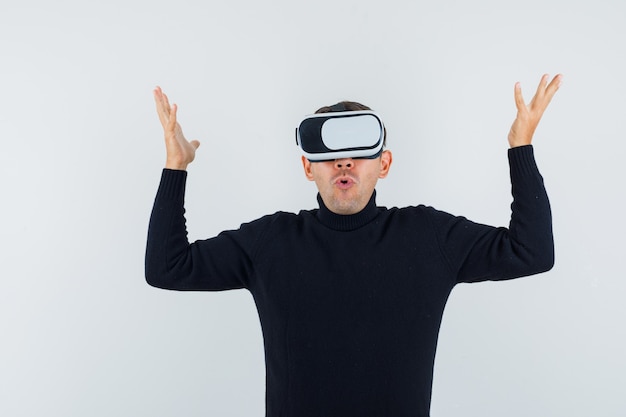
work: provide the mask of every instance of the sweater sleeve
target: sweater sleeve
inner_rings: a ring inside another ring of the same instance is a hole
[[[508,149],[513,201],[511,205],[512,212],[509,227],[493,227],[474,223],[462,217],[446,216],[438,216],[435,220],[440,246],[458,282],[469,282],[510,279],[544,272],[551,269],[554,263],[554,248],[550,205],[543,181],[536,164],[532,145]]]
[[[253,273],[252,255],[262,228],[259,221],[242,226],[239,230],[223,232],[212,238],[189,243],[187,235],[184,204],[184,197],[187,172],[164,169],[153,207],[148,230],[145,263],[145,275],[148,283],[156,287],[175,290],[207,290],[211,291],[246,288]]]

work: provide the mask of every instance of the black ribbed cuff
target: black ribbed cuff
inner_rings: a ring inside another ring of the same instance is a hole
[[[162,172],[161,180],[157,194],[164,198],[171,199],[177,199],[184,196],[187,176],[187,171],[179,170],[174,170],[165,168]]]
[[[508,151],[508,155],[510,167],[511,178],[524,178],[535,177],[539,174],[534,155],[534,150],[532,145],[527,145],[511,148]]]

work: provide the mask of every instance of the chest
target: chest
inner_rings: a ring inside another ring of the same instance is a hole
[[[404,322],[408,325],[424,320],[435,319],[437,325],[444,306],[454,282],[434,239],[428,235],[427,230],[394,228],[392,233],[389,228],[379,227],[350,232],[319,232],[308,230],[283,236],[279,244],[266,246],[261,262],[257,263],[255,297],[272,316],[288,315],[300,325],[315,322],[331,328],[334,322],[340,330],[356,320],[367,327],[389,328],[390,323]]]

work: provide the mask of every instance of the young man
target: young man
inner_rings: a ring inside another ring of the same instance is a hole
[[[305,176],[317,184],[319,208],[294,214],[279,212],[242,225],[238,230],[222,232],[218,236],[189,244],[187,237],[184,214],[185,171],[200,143],[186,140],[176,119],[177,108],[158,87],[154,92],[157,109],[165,134],[167,157],[150,222],[146,258],[146,281],[156,287],[179,290],[218,290],[247,288],[254,297],[263,331],[266,363],[266,416],[428,416],[437,337],[446,300],[456,283],[508,279],[548,271],[554,259],[550,206],[533,154],[532,137],[544,111],[561,83],[559,74],[549,84],[545,74],[529,106],[524,103],[519,83],[515,85],[516,118],[508,135],[513,201],[509,229],[486,226],[424,206],[388,209],[375,206],[375,187],[378,179],[387,177],[392,161],[391,151],[378,149],[363,157],[350,152],[334,154],[332,149],[317,160],[313,153],[302,157]],[[345,117],[362,114],[350,110],[355,103],[345,102],[322,110],[341,127]],[[312,140],[342,140],[318,129]],[[301,124],[299,140],[304,152],[307,133]],[[381,138],[385,129],[380,122]]]

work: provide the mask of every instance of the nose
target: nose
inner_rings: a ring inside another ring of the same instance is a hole
[[[335,168],[340,169],[350,169],[354,167],[354,163],[352,159],[353,158],[344,158],[340,159],[336,159],[335,162]]]

